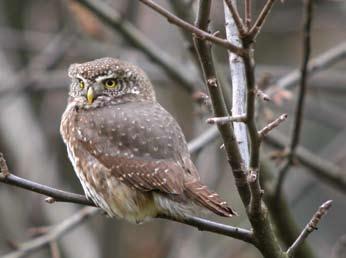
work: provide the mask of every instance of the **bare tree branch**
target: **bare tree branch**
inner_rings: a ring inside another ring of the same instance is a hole
[[[6,170],[7,166],[2,166],[4,167],[0,167],[0,182],[7,184],[13,185],[30,191],[39,193],[50,197],[55,200],[47,199],[50,203],[55,201],[62,202],[67,202],[81,204],[83,205],[96,206],[93,202],[88,200],[85,196],[68,192],[53,188],[40,184],[15,176],[12,174],[6,174],[8,170]],[[232,237],[241,240],[252,243],[254,243],[252,232],[245,229],[237,228],[203,219],[195,217],[187,217],[183,219],[179,219],[165,215],[160,215],[159,217],[189,225],[196,227],[200,230],[213,232]],[[0,165],[6,165],[6,162],[2,155],[0,158]],[[5,171],[5,175],[1,172]]]
[[[240,122],[245,123],[246,121],[246,115],[237,115],[239,116],[234,116],[218,117],[208,118],[206,121],[207,123],[212,124],[223,124],[231,122]]]
[[[261,139],[260,135],[257,130],[255,120],[255,104],[257,92],[255,82],[254,61],[253,54],[254,50],[251,37],[243,37],[241,41],[234,25],[232,21],[233,17],[225,10],[226,19],[230,20],[232,22],[227,22],[226,33],[227,31],[227,26],[230,31],[229,35],[242,44],[243,47],[248,50],[248,55],[243,56],[238,62],[235,62],[238,72],[236,73],[232,72],[230,76],[239,76],[243,79],[239,79],[242,84],[246,83],[244,87],[233,88],[236,90],[242,90],[243,94],[246,92],[246,99],[241,95],[240,99],[236,100],[240,106],[246,107],[246,122],[247,130],[249,135],[251,151],[250,154],[249,167],[247,179],[250,187],[251,197],[249,205],[247,207],[247,213],[252,226],[254,230],[254,235],[255,237],[260,235],[257,246],[261,252],[266,257],[285,257],[271,226],[271,223],[268,216],[266,215],[267,211],[262,201],[263,190],[261,188],[259,179],[260,175],[259,170],[260,147]]]
[[[260,137],[261,138],[262,138],[267,135],[270,131],[279,126],[282,122],[286,120],[288,116],[286,115],[288,114],[283,114],[260,130],[258,133]]]
[[[311,233],[315,230],[317,230],[317,226],[321,219],[327,212],[330,208],[332,204],[332,203],[331,199],[322,204],[309,222],[305,227],[294,243],[288,248],[287,253],[289,257],[293,257],[295,252],[302,244],[309,235]]]
[[[238,56],[232,53],[228,53],[229,57],[229,63],[232,85],[232,116],[240,116],[247,113],[246,112],[245,108],[246,104],[246,93],[247,81],[245,73],[245,69],[243,60]],[[249,166],[249,145],[248,141],[246,125],[243,123],[234,122],[233,124],[235,136],[238,142],[239,149],[244,163],[247,169]],[[227,7],[224,3],[224,9],[226,25],[226,36],[228,40],[234,44],[239,47],[243,47],[240,32],[239,32],[235,21],[229,9],[232,9]],[[232,3],[231,7],[237,12],[236,6]]]
[[[237,47],[228,41],[224,39],[214,36],[214,35],[202,30],[197,27],[190,24],[181,19],[168,11],[154,2],[150,0],[140,0],[142,3],[148,6],[158,13],[167,18],[168,21],[184,29],[189,31],[198,37],[202,39],[207,40],[216,44],[224,47],[230,51],[236,53],[236,54],[241,56],[245,54],[243,49]]]
[[[252,231],[236,227],[234,227],[215,222],[200,218],[197,217],[187,216],[183,219],[176,219],[171,217],[167,217],[161,214],[160,218],[163,218],[176,221],[177,222],[189,225],[198,228],[198,230],[203,231],[207,231],[215,233],[224,235],[244,241],[253,244],[255,244],[255,239],[254,239]]]
[[[252,27],[249,32],[250,39],[253,41],[256,38],[264,24],[264,23],[272,8],[275,1],[276,0],[267,0],[267,1],[261,12],[257,18],[257,19]]]
[[[0,182],[18,187],[34,192],[48,196],[52,198],[57,202],[64,202],[75,203],[92,206],[95,206],[95,204],[87,199],[84,195],[76,194],[68,192],[37,183],[31,181],[14,175],[12,174],[4,175],[0,172]],[[53,202],[50,198],[49,200],[50,203]]]
[[[234,141],[235,137],[231,128],[227,128],[228,123],[223,125],[217,124],[224,141],[224,145],[236,180],[236,184],[242,200],[247,209],[248,216],[254,229],[254,237],[258,236],[256,245],[264,256],[268,258],[285,257],[270,225],[269,219],[265,211],[262,207],[261,197],[262,193],[259,184],[258,176],[256,175],[254,183],[249,181],[244,181],[244,170],[246,170],[238,148],[238,143]],[[250,163],[251,171],[258,172],[259,160],[259,136],[254,121],[254,116],[255,86],[252,53],[249,46],[247,44],[247,55],[243,56],[247,86],[247,125],[250,132],[250,137],[255,147],[255,153],[251,153]],[[203,70],[206,83],[208,87],[214,109],[215,115],[219,117],[225,116],[223,97],[218,85],[212,58],[210,51],[210,47],[205,40],[195,37],[195,44]],[[208,22],[210,11],[211,1],[207,0],[200,0],[196,22],[196,26],[204,30],[208,30]],[[253,211],[247,206],[254,200]],[[237,180],[241,174],[241,181]],[[249,194],[249,184],[251,187],[251,191]],[[215,82],[212,85],[211,81]],[[256,209],[257,205],[260,208]],[[251,135],[252,132],[256,133]]]
[[[214,115],[217,117],[224,117],[229,115],[229,114],[226,108],[221,88],[218,82],[212,56],[210,44],[200,38],[196,37],[194,39],[195,45],[203,71],[205,81],[207,85],[213,106]],[[246,178],[245,167],[243,163],[233,131],[229,124],[224,124],[222,125],[218,124],[218,128],[222,136],[227,155],[236,181],[236,185],[242,199],[245,204],[249,203],[250,197],[250,193]],[[207,0],[200,0],[196,20],[196,27],[206,31],[208,28],[211,1]]]

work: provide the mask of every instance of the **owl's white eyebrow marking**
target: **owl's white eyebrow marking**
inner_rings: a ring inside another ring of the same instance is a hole
[[[87,85],[88,84],[88,80],[82,77],[83,76],[78,76],[78,75],[75,77],[81,80]]]
[[[110,74],[102,76],[98,76],[95,80],[97,81],[95,82],[100,82],[106,79],[112,78],[116,78],[116,75],[113,73]]]

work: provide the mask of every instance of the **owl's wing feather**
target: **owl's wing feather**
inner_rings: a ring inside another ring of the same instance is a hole
[[[175,194],[179,195],[184,192],[184,179],[187,175],[198,179],[198,175],[194,166],[190,160],[190,156],[188,152],[185,139],[179,126],[172,116],[158,104],[154,103],[128,103],[130,104],[114,105],[112,109],[108,107],[96,109],[88,113],[93,117],[89,120],[76,118],[78,124],[76,132],[76,136],[80,145],[90,153],[112,173],[116,178],[129,186],[142,191],[160,191],[164,193]]]
[[[130,186],[142,191],[148,191],[157,190],[166,193],[179,195],[183,193],[184,180],[181,167],[171,161],[164,160],[156,161],[152,161],[137,159],[131,159],[120,157],[116,158],[102,158],[101,161],[105,166],[111,169],[111,173],[116,176],[118,180],[123,182]]]

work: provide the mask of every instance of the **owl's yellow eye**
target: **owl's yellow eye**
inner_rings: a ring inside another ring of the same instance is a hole
[[[104,86],[108,89],[115,89],[117,87],[117,83],[115,79],[107,79],[103,81]]]
[[[84,89],[85,84],[84,83],[82,80],[79,80],[79,85],[80,89]]]

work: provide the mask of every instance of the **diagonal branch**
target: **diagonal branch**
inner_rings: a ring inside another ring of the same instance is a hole
[[[288,257],[293,257],[293,256],[295,252],[303,243],[308,236],[315,230],[317,230],[317,226],[319,223],[321,219],[327,212],[330,208],[332,204],[332,200],[329,200],[322,204],[317,211],[313,216],[309,222],[305,227],[294,243],[288,248],[287,253]]]
[[[287,114],[283,114],[277,118],[273,121],[268,124],[258,132],[259,135],[262,140],[270,131],[277,127],[288,118]]]
[[[224,47],[230,51],[240,56],[244,55],[245,53],[243,49],[236,46],[224,39],[217,37],[216,36],[198,28],[198,27],[194,26],[191,24],[181,19],[175,15],[171,13],[159,5],[154,2],[150,0],[138,0],[140,1],[144,4],[148,6],[158,13],[167,18],[168,21],[192,33],[197,37],[214,43],[216,44]]]
[[[272,8],[275,1],[276,0],[267,0],[267,1],[261,12],[258,17],[251,29],[250,28],[249,36],[252,41],[254,41],[257,36],[262,28],[266,19],[270,12]]]

